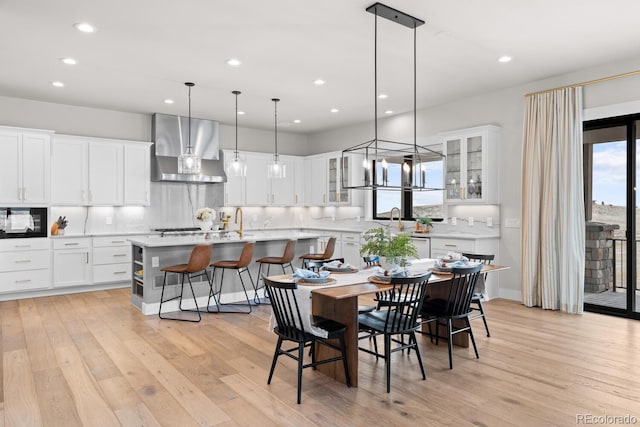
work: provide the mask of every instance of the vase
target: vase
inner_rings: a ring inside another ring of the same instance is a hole
[[[211,230],[213,226],[213,221],[211,220],[207,220],[209,221],[198,221],[198,225],[202,231],[207,231]]]

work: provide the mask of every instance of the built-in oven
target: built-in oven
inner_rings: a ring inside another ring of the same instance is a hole
[[[40,207],[36,208],[20,207],[0,207],[0,239],[15,238],[47,237],[48,233],[48,209]]]

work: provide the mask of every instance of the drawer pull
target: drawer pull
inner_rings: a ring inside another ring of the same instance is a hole
[[[113,254],[113,257],[123,257],[127,256],[127,254]]]
[[[77,242],[73,243],[66,243],[63,245],[68,246],[76,246],[80,244]]]
[[[28,244],[24,244],[22,245],[14,245],[15,248],[29,248],[32,246]]]
[[[446,244],[443,246],[450,247],[457,247],[457,245],[453,244]]]
[[[125,241],[123,240],[117,240],[115,241],[111,241],[111,243],[125,243]]]
[[[16,260],[15,263],[29,263],[32,261],[30,260],[26,259],[28,260]]]
[[[31,282],[31,279],[24,279],[20,280],[16,280],[15,283],[27,283]]]
[[[124,271],[117,271],[112,274],[118,275],[121,274],[125,274],[128,272]]]

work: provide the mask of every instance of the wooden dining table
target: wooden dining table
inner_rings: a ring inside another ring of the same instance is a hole
[[[382,283],[373,283],[368,279],[375,276],[375,269],[368,270],[364,269],[356,273],[334,273],[330,276],[336,281],[329,286],[316,286],[311,292],[311,311],[313,315],[340,322],[346,326],[345,339],[348,366],[352,387],[358,387],[358,297],[390,289],[393,285]],[[433,272],[429,282],[428,294],[432,297],[446,297],[451,275]],[[329,363],[317,366],[317,370],[341,382],[346,383],[344,371],[340,363]],[[433,260],[422,260],[409,267],[412,275],[425,274],[433,265]],[[316,355],[317,359],[333,357],[339,354],[336,351],[325,346],[316,346]],[[453,344],[461,346],[468,346],[468,339],[467,334],[457,334]],[[482,272],[490,272],[503,270],[510,267],[491,265],[484,266]],[[291,280],[291,275],[270,276],[269,279],[276,281]],[[299,287],[305,285],[299,282]]]

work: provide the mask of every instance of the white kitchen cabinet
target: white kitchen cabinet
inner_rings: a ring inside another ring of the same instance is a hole
[[[50,260],[51,252],[48,238],[30,238],[28,239],[10,239],[0,242],[0,293],[10,293],[49,288],[51,283],[50,274]]]
[[[427,258],[431,258],[431,246],[429,238],[421,238],[412,238],[412,241],[418,252],[418,259]]]
[[[49,202],[50,148],[51,132],[14,128],[0,127],[0,145],[4,154],[0,158],[0,203],[11,204],[43,204]]]
[[[489,125],[472,128],[442,133],[443,149],[446,156],[445,167],[445,201],[452,204],[497,204],[500,200],[499,164],[500,160],[500,127]]]
[[[150,191],[150,154],[149,150],[151,144],[147,143],[124,143],[124,165],[123,169],[124,199],[124,205],[140,205],[147,206],[151,203],[149,197]]]
[[[305,205],[310,206],[357,206],[362,205],[363,201],[362,192],[349,190],[342,187],[344,174],[344,182],[348,184],[352,182],[352,175],[356,169],[352,166],[358,161],[356,155],[349,155],[343,158],[341,152],[332,152],[307,157],[305,168],[307,172],[305,176],[306,181],[305,188]]]
[[[227,173],[227,180],[224,186],[224,204],[227,206],[244,206],[246,203],[245,191],[246,181],[246,177],[240,176],[233,176]],[[227,162],[234,157],[234,151],[230,150],[223,150],[223,159],[225,162],[225,168]],[[246,161],[244,153],[239,152],[239,156],[242,160]]]
[[[246,182],[246,206],[294,206],[295,187],[294,183],[295,177],[295,167],[294,158],[290,156],[279,155],[280,159],[286,166],[286,173],[284,178],[267,178],[267,170],[269,163],[273,160],[273,155],[264,153],[245,153],[247,167]]]
[[[53,241],[53,287],[64,287],[88,285],[92,284],[91,243],[91,238],[60,238]]]
[[[294,201],[293,206],[305,206],[305,162],[304,158],[300,157],[296,157],[293,159],[294,167]]]
[[[132,268],[132,255],[131,244],[127,239],[119,237],[97,237],[93,239],[92,253],[93,261],[93,283],[106,283],[127,281],[131,280]]]
[[[89,203],[92,205],[123,205],[123,144],[116,142],[91,141],[89,148]]]
[[[88,141],[77,137],[70,137],[62,135],[54,135],[51,150],[51,203],[55,205],[70,205],[75,206],[88,204],[88,154],[89,146]]]
[[[327,202],[327,164],[326,157],[323,153],[322,155],[316,155],[305,158],[305,169],[307,172],[305,175],[305,205],[310,206],[324,206]]]
[[[499,237],[491,238],[461,238],[440,236],[436,237],[431,236],[431,252],[432,258],[439,258],[446,255],[450,252],[462,253],[485,254],[495,254],[494,264],[499,264]],[[499,296],[499,275],[494,273],[488,275],[485,287],[488,298],[494,298]]]
[[[362,258],[360,254],[360,250],[361,246],[360,237],[361,237],[360,233],[345,233],[344,231],[341,235],[341,253],[340,257],[344,258],[345,262],[357,267],[362,264]]]

